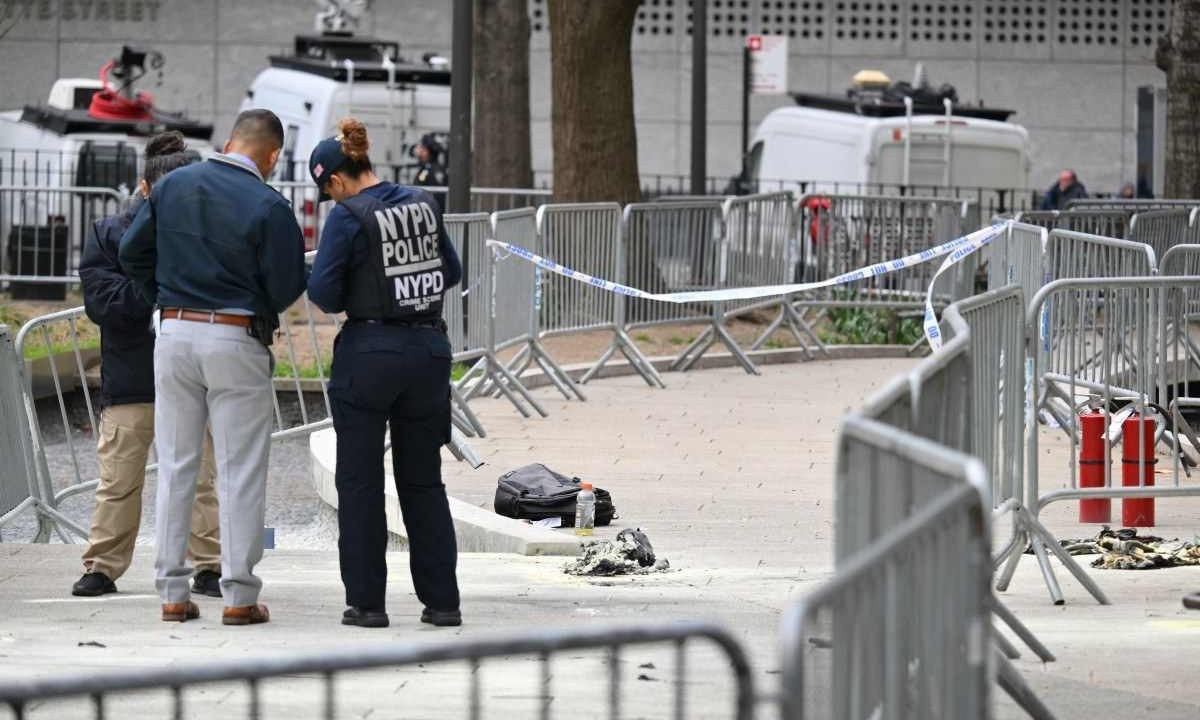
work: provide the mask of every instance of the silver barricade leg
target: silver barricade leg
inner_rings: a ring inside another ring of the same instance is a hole
[[[1004,691],[1034,720],[1054,720],[1055,716],[1051,710],[1040,700],[1024,680],[1017,669],[1008,658],[997,652],[994,657],[997,668],[997,682]]]

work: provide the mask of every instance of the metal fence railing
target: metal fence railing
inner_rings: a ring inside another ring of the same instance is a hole
[[[1131,214],[1123,210],[1084,208],[1083,209],[1032,211],[1017,213],[1014,218],[1018,222],[1035,225],[1051,230],[1065,230],[1122,239],[1128,236]]]
[[[1147,276],[1156,272],[1156,259],[1153,249],[1143,243],[1092,234],[1062,230],[1054,230],[1049,233],[1046,245],[1047,280],[1066,278],[1091,277]]]
[[[89,699],[93,718],[102,719],[128,695],[161,691],[164,703],[154,715],[180,717],[194,694],[219,683],[235,683],[245,694],[249,717],[260,717],[264,707],[293,717],[332,718],[369,714],[370,707],[357,707],[374,693],[339,691],[367,671],[387,669],[396,673],[435,663],[444,674],[460,668],[461,680],[453,692],[429,700],[428,716],[464,716],[476,720],[499,706],[514,717],[561,717],[579,713],[581,705],[611,718],[658,716],[682,719],[717,710],[710,695],[701,710],[694,696],[697,686],[728,685],[728,704],[719,710],[724,717],[751,720],[756,698],[751,666],[743,648],[726,630],[709,624],[687,622],[669,625],[604,627],[595,629],[525,632],[518,635],[421,644],[403,643],[361,645],[308,653],[88,673],[86,677],[54,676],[43,679],[0,681],[0,701],[18,717],[35,704],[41,712],[52,712],[67,699]],[[668,693],[638,692],[635,708],[628,688],[636,682],[637,668],[622,661],[632,649],[665,648],[664,669],[673,665]],[[536,691],[514,699],[510,685],[487,686],[486,669],[503,663],[507,670],[527,656]],[[696,680],[695,648],[703,643],[721,658],[698,669],[704,673],[703,682]],[[555,667],[575,666],[590,651],[602,665],[602,671],[554,672]],[[268,694],[273,680],[289,679],[289,693],[282,698]],[[420,671],[421,683],[430,681],[425,671]],[[308,678],[311,693],[302,688]]]
[[[1135,213],[1154,210],[1184,207],[1200,207],[1200,200],[1194,199],[1183,199],[1145,198],[1131,199],[1113,198],[1082,198],[1068,201],[1066,210],[1118,210],[1130,213]]]
[[[15,299],[42,300],[61,300],[65,298],[66,286],[78,282],[78,270],[86,239],[96,221],[123,210],[124,200],[118,192],[107,188],[89,187],[41,188],[0,184],[0,287],[5,286]]]
[[[786,613],[783,625],[784,718],[989,718],[992,683],[989,608],[991,570],[986,475],[978,461],[879,422],[853,416],[842,423],[836,484],[839,501],[849,494],[861,496],[888,491],[899,479],[910,492],[913,511],[880,526],[871,541],[850,552],[842,545],[834,577],[810,593]]]
[[[0,417],[5,418],[5,431],[0,434],[0,538],[4,526],[31,508],[38,508],[39,527],[35,538],[43,542],[48,540],[50,525],[44,513],[46,507],[40,502],[45,493],[37,486],[38,478],[36,456],[28,420],[29,416],[25,402],[22,361],[17,355],[7,326],[0,324]]]
[[[1114,277],[1062,279],[1046,285],[1031,302],[1027,312],[1027,337],[1035,350],[1031,352],[1032,376],[1028,401],[1042,419],[1051,419],[1065,430],[1070,442],[1069,474],[1061,487],[1054,487],[1039,475],[1038,453],[1039,437],[1034,426],[1028,434],[1026,484],[1028,506],[1036,513],[1051,502],[1083,498],[1127,498],[1200,495],[1200,486],[1181,482],[1180,471],[1187,472],[1186,459],[1195,458],[1200,442],[1185,415],[1200,403],[1186,396],[1200,374],[1193,344],[1188,337],[1188,299],[1200,291],[1200,276]],[[1103,462],[1103,485],[1083,488],[1077,473],[1081,439],[1078,415],[1091,409],[1103,415],[1104,457],[1108,457],[1130,427],[1152,430],[1150,443],[1136,442],[1136,456],[1123,455],[1125,470],[1136,467],[1134,483],[1117,484],[1110,463]],[[1058,544],[1052,536],[1030,538],[1056,602],[1062,597],[1044,558],[1047,549],[1058,554]],[[1160,444],[1172,463],[1172,481],[1161,485],[1153,480]],[[1084,572],[1074,575],[1102,603],[1104,596]]]
[[[1152,247],[1157,258],[1162,258],[1175,245],[1200,243],[1200,207],[1141,211],[1131,217],[1128,239],[1144,243]]]

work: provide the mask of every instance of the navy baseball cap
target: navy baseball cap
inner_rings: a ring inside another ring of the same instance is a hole
[[[347,156],[342,152],[340,137],[330,137],[319,142],[310,155],[309,164],[310,173],[319,190],[319,201],[324,201],[332,199],[324,190],[331,175],[342,167],[348,160]]]

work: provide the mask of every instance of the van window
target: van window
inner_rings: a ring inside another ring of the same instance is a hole
[[[123,185],[131,191],[136,187],[138,176],[138,151],[136,147],[122,143],[108,145],[87,141],[82,146],[76,166],[74,185],[82,187],[102,187],[118,189]]]
[[[294,181],[297,174],[296,146],[298,142],[299,126],[294,124],[289,124],[286,129],[280,161],[276,165],[275,180],[289,182]]]
[[[758,180],[760,171],[763,149],[763,141],[760,140],[753,145],[747,155],[746,165],[747,171],[747,179]]]

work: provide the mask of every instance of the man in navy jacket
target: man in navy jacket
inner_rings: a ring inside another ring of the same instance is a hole
[[[160,325],[155,349],[156,417],[159,456],[155,568],[164,621],[179,622],[199,617],[199,609],[190,599],[188,580],[193,571],[186,563],[187,536],[205,423],[210,422],[220,480],[223,624],[244,625],[268,622],[270,613],[258,602],[262,581],[252,571],[262,556],[266,485],[273,414],[272,358],[267,347],[281,314],[305,291],[304,240],[290,204],[264,181],[272,173],[283,145],[283,128],[277,116],[266,110],[247,110],[238,116],[223,154],[172,173],[155,187],[120,242],[119,260],[146,298],[160,308]]]
[[[99,220],[87,239],[79,268],[87,316],[99,326],[101,335],[101,420],[98,439],[100,478],[88,544],[83,556],[85,573],[71,590],[76,596],[98,596],[117,591],[115,582],[129,567],[140,523],[147,455],[154,438],[154,382],[153,359],[154,337],[150,326],[153,307],[139,294],[118,263],[118,243],[143,201],[139,200],[124,213]],[[189,552],[198,571],[194,583],[196,592],[219,597],[220,557],[217,502],[213,481],[212,446],[207,440],[192,517]],[[169,172],[199,159],[187,151],[183,136],[174,131],[152,137],[146,144],[146,171],[140,183],[143,196],[149,194],[150,187]]]

